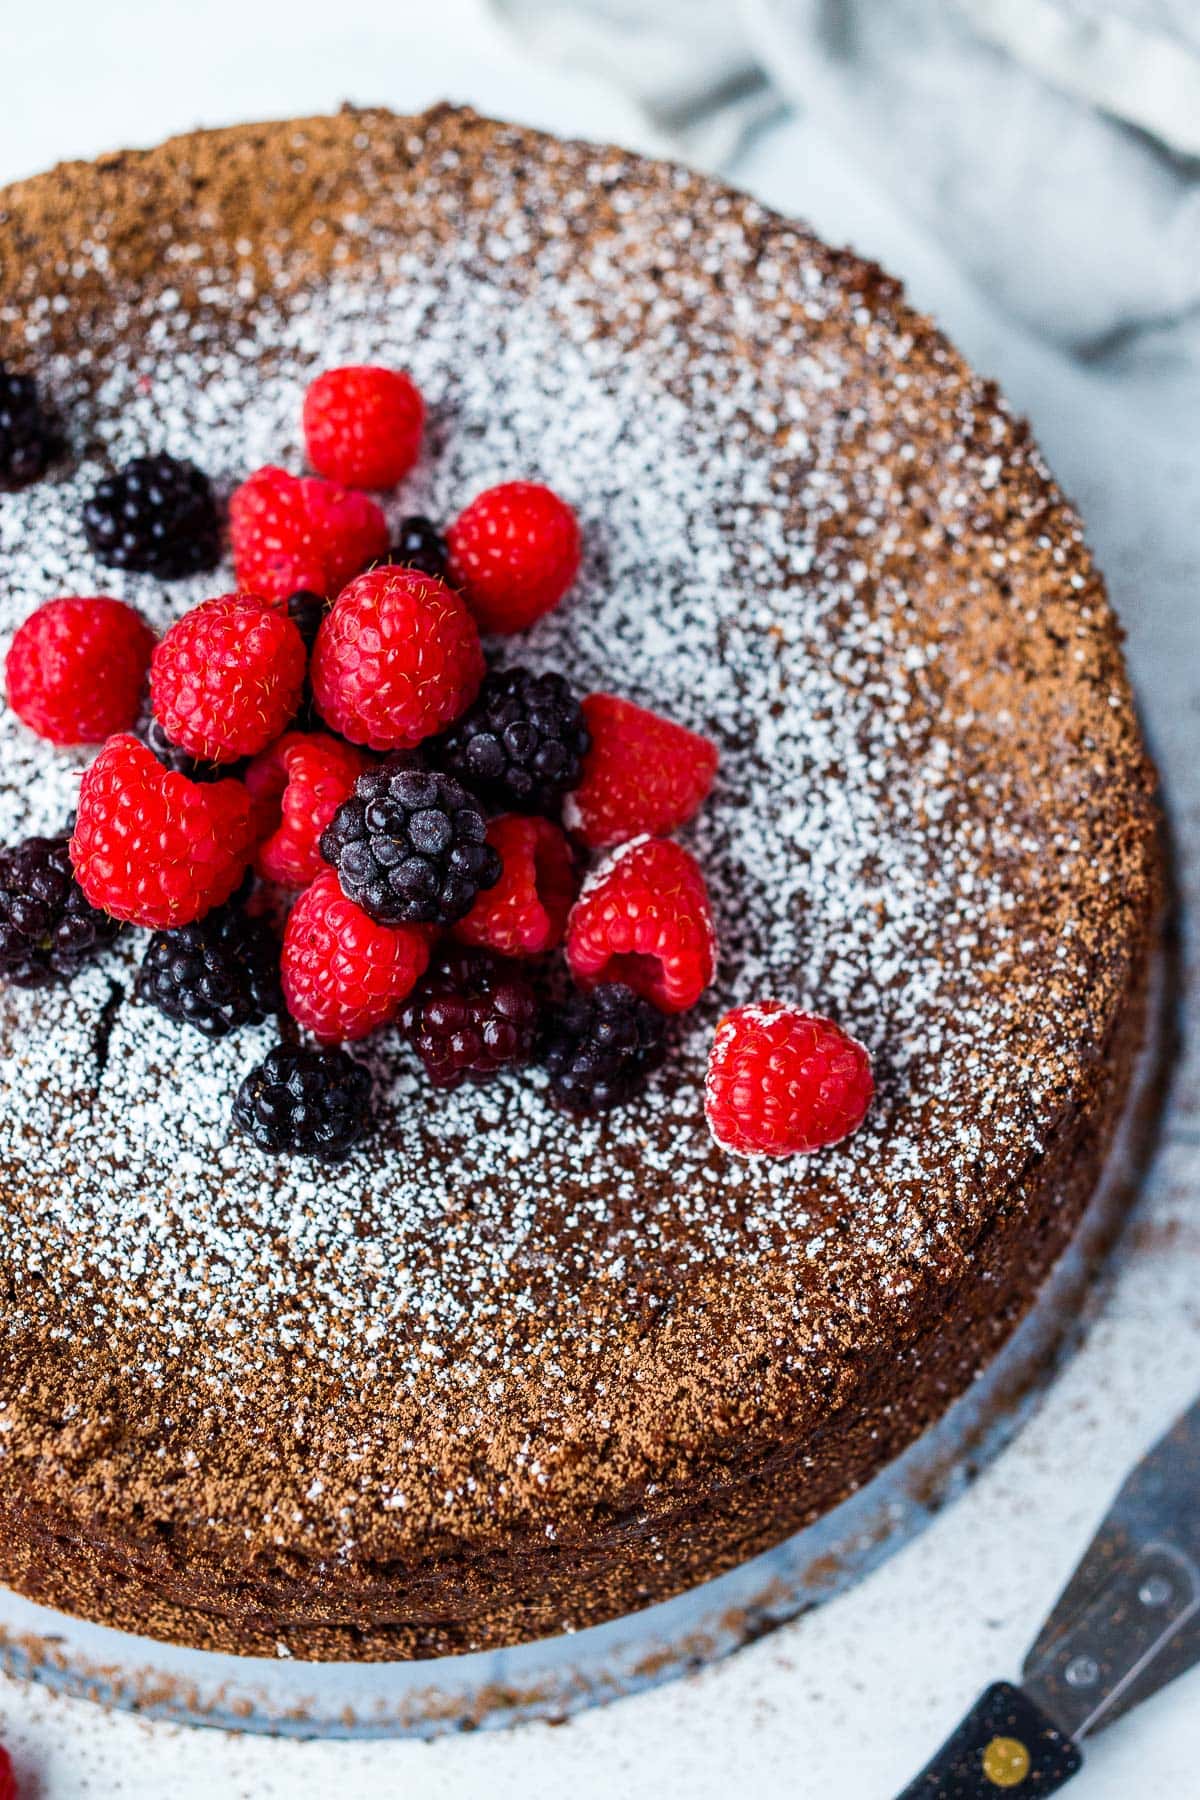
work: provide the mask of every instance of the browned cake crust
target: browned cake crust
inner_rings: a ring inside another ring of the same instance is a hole
[[[211,133],[54,172],[0,193],[0,330],[16,358],[46,371],[74,425],[82,466],[34,496],[0,500],[3,632],[51,591],[123,591],[161,620],[206,589],[114,582],[89,562],[72,519],[103,458],[147,445],[193,455],[228,483],[258,460],[295,458],[296,400],[311,369],[333,360],[408,360],[435,404],[424,501],[444,516],[490,479],[540,473],[581,505],[590,556],[578,594],[520,652],[668,710],[721,739],[724,780],[696,834],[726,938],[722,974],[657,1091],[604,1126],[566,1125],[544,1105],[535,1081],[432,1099],[389,1045],[374,1053],[388,1093],[380,1134],[334,1177],[259,1162],[227,1135],[228,1097],[253,1047],[199,1047],[128,1000],[131,949],[63,995],[2,998],[5,1338],[0,1373],[0,1575],[29,1596],[123,1627],[226,1650],[320,1658],[418,1657],[503,1644],[597,1622],[667,1596],[774,1543],[857,1487],[942,1412],[1020,1318],[1095,1187],[1137,1052],[1159,889],[1153,792],[1110,609],[1078,527],[1021,425],[878,270],[689,171],[440,109],[412,121],[377,112]],[[775,990],[835,1013],[876,1052],[879,1097],[863,1131],[825,1155],[770,1167],[732,1163],[706,1138],[699,1099],[707,1034],[722,1008]],[[43,827],[70,798],[58,761],[6,721],[0,787],[5,835]]]

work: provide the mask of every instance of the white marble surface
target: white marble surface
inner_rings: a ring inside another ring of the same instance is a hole
[[[557,1726],[423,1744],[291,1744],[155,1726],[0,1680],[0,1736],[16,1753],[24,1800],[141,1799],[314,1800],[331,1789],[357,1800],[570,1794],[573,1800],[721,1799],[738,1788],[771,1800],[880,1800],[899,1789],[986,1680],[1011,1672],[1127,1464],[1200,1386],[1200,1062],[1192,1045],[1178,1077],[1168,1132],[1139,1215],[1094,1302],[1089,1339],[1016,1444],[919,1541],[847,1596],[697,1677]],[[23,9],[19,39],[5,43],[5,106],[0,117],[0,182],[52,162],[206,123],[330,108],[346,97],[406,107],[447,95],[551,127],[630,140],[646,137],[624,103],[598,86],[531,69],[482,21],[474,0],[439,0],[439,6],[270,0],[183,10],[141,0],[103,10],[89,0],[59,0],[52,10]],[[1173,363],[1168,343],[1157,366],[1121,373],[1070,366],[995,315],[934,246],[891,208],[817,132],[792,122],[761,138],[734,173],[745,186],[888,264],[1031,419],[1053,466],[1079,503],[1129,631],[1131,660],[1165,778],[1190,907],[1200,898],[1200,456],[1180,392],[1195,392],[1195,371]],[[1098,1742],[1073,1792],[1097,1800],[1197,1792],[1199,1671]]]

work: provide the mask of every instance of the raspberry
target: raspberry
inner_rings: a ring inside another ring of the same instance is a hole
[[[369,765],[367,754],[328,734],[290,731],[252,761],[246,770],[245,781],[255,808],[256,829],[260,839],[254,865],[261,876],[284,887],[302,888],[314,881],[324,868],[318,839],[339,808],[351,795],[356,781]]]
[[[406,373],[375,366],[352,366],[328,370],[311,383],[303,405],[303,425],[310,462],[320,475],[351,487],[380,489],[394,486],[411,468],[419,453],[425,410],[421,393]]]
[[[222,766],[197,760],[172,742],[154,714],[147,681],[144,689],[137,719],[132,728],[133,734],[150,749],[164,768],[183,774],[193,781],[203,782],[226,778],[232,774],[240,774],[240,765]]]
[[[292,907],[285,932],[281,970],[285,1001],[291,1015],[321,1042],[332,1043],[362,1038],[392,1019],[428,964],[430,933],[416,926],[380,926],[343,893],[334,872],[326,870]]]
[[[363,573],[342,592],[318,633],[310,670],[314,696],[321,717],[344,737],[377,750],[409,749],[451,724],[475,699],[484,675],[484,662],[476,627],[461,599],[442,583],[414,571],[385,566]]]
[[[665,1026],[662,1014],[622,983],[605,983],[590,994],[575,994],[550,1031],[546,1053],[551,1095],[569,1110],[582,1114],[600,1113],[627,1102],[639,1092],[649,1075],[662,1064],[665,1054]]]
[[[581,709],[565,679],[554,672],[538,675],[519,667],[488,675],[472,708],[436,743],[431,752],[443,767],[488,800],[524,811],[552,811],[563,794],[579,782],[590,739]]]
[[[803,1013],[773,999],[731,1010],[718,1025],[711,1048],[706,1083],[706,1112],[714,1137],[723,1148],[737,1155],[779,1157],[812,1151],[841,1141],[860,1126],[873,1096],[872,1066],[866,1049],[827,1018]]]
[[[55,421],[40,400],[36,383],[32,377],[15,373],[0,360],[0,488],[23,486],[40,478],[64,447]]]
[[[538,955],[557,946],[562,940],[576,889],[573,856],[562,831],[545,819],[506,814],[488,823],[487,840],[499,855],[502,867],[499,881],[492,889],[479,895],[469,913],[452,928],[458,941],[514,957]]]
[[[16,630],[5,664],[8,703],[27,726],[57,745],[101,743],[114,732],[130,729],[137,716],[143,683],[155,641],[149,626],[135,610],[118,599],[66,597],[45,602]]]
[[[693,1006],[714,978],[717,947],[704,880],[694,857],[671,840],[641,838],[621,847],[590,877],[569,917],[566,952],[573,975],[584,988],[608,981],[622,982],[666,1013],[682,1012]]]
[[[279,1045],[245,1077],[234,1102],[233,1121],[261,1150],[272,1153],[300,1153],[330,1164],[342,1160],[369,1127],[371,1107],[371,1078],[366,1068],[338,1050],[316,1050]]]
[[[8,1751],[0,1745],[0,1800],[18,1800],[16,1782],[11,1758]]]
[[[281,733],[295,713],[301,697],[307,661],[300,632],[285,613],[251,594],[232,594],[204,602],[172,625],[154,652],[151,665],[151,695],[154,714],[170,740],[195,757],[224,764],[261,751]]]
[[[130,734],[112,736],[83,776],[70,854],[77,880],[91,904],[120,919],[155,929],[170,929],[193,921],[228,899],[243,878],[254,845],[249,795],[240,782],[228,779],[202,786],[163,768],[150,750]]]
[[[120,923],[90,906],[73,875],[67,835],[56,838],[35,837],[0,851],[0,976],[18,987],[33,988],[68,980],[117,937]]]
[[[506,635],[525,629],[557,605],[576,579],[582,554],[578,522],[572,509],[546,486],[515,480],[480,493],[447,531],[452,581],[462,590],[483,632]]]
[[[238,586],[279,603],[301,588],[331,597],[359,570],[386,553],[388,540],[386,521],[378,506],[364,495],[313,477],[296,477],[270,466],[258,470],[234,492],[230,502],[230,534]]]
[[[395,542],[389,551],[388,560],[391,564],[412,568],[442,581],[448,580],[448,546],[445,539],[429,519],[421,515],[409,515],[401,521]]]
[[[484,1080],[506,1067],[528,1062],[536,1046],[539,1017],[537,997],[528,979],[515,965],[479,952],[449,949],[407,1000],[400,1019],[401,1030],[415,1047],[434,1087],[445,1090],[455,1089],[466,1079]]]
[[[568,800],[565,815],[568,824],[590,848],[609,848],[639,835],[669,836],[696,813],[712,787],[718,760],[716,747],[709,740],[627,700],[604,694],[595,694],[584,699],[582,709],[591,741],[580,783]]]
[[[233,903],[213,910],[202,920],[152,935],[135,984],[139,997],[177,1023],[191,1025],[208,1037],[221,1038],[244,1025],[257,1024],[278,1011],[282,1003],[279,980],[280,947],[266,921],[248,916],[241,906]]]
[[[495,886],[501,874],[500,854],[487,843],[484,817],[474,800],[453,778],[412,766],[407,758],[399,756],[359,777],[353,796],[341,806],[320,839],[321,855],[337,869],[343,890],[380,924],[451,924],[467,915],[479,891]]]
[[[105,565],[166,578],[178,578],[214,568],[220,557],[220,522],[209,480],[194,464],[164,455],[135,458],[117,472],[101,481],[83,508],[84,533],[91,550]]]

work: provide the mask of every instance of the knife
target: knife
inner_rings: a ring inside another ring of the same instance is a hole
[[[1060,1790],[1083,1765],[1079,1742],[1101,1730],[1200,1660],[1200,1399],[1133,1469],[1025,1658],[1020,1686],[1002,1682],[989,1687],[928,1766],[902,1793],[901,1800],[1035,1800]]]

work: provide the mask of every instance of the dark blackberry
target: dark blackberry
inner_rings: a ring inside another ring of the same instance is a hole
[[[319,628],[329,609],[329,602],[322,596],[310,590],[298,590],[289,596],[287,603],[287,614],[297,627],[307,650],[311,653]]]
[[[133,728],[134,734],[150,749],[161,764],[171,771],[180,773],[199,783],[211,782],[236,774],[241,765],[222,765],[200,762],[170,740],[153,712],[148,686],[143,695],[138,717]]]
[[[53,416],[42,405],[35,380],[31,376],[17,374],[0,361],[0,486],[19,487],[37,480],[62,451],[62,439]]]
[[[396,541],[389,553],[387,560],[392,564],[411,568],[442,581],[448,580],[448,547],[446,541],[431,520],[421,515],[411,515],[401,520]]]
[[[137,996],[176,1022],[190,1025],[211,1038],[221,1038],[244,1025],[256,1024],[279,1011],[282,1005],[279,977],[280,945],[265,920],[249,917],[239,904],[229,904],[182,928],[153,932],[137,978]]]
[[[287,613],[299,630],[310,657],[319,628],[329,609],[329,602],[322,596],[310,590],[298,590],[288,597]],[[292,729],[309,732],[322,729],[322,722],[316,710],[309,678],[306,674],[300,702],[292,722]]]
[[[89,547],[105,565],[166,578],[180,577],[215,568],[220,556],[220,526],[216,504],[207,476],[192,464],[164,454],[133,459],[117,472],[101,481],[85,505],[82,519]]]
[[[536,993],[526,974],[513,962],[484,953],[456,948],[446,951],[409,996],[401,1014],[401,1030],[417,1050],[433,1086],[448,1090],[458,1087],[466,1078],[486,1079],[505,1067],[527,1062],[533,1054],[538,1038],[539,1006]]]
[[[379,923],[453,924],[469,911],[478,893],[495,885],[502,871],[499,855],[487,841],[484,815],[473,798],[451,776],[416,767],[402,754],[363,774],[320,838],[321,855],[337,869],[343,892]]]
[[[371,1115],[371,1078],[366,1068],[338,1049],[311,1049],[279,1045],[244,1078],[234,1102],[233,1123],[262,1150],[274,1153],[300,1153],[331,1164],[344,1158],[368,1128]]]
[[[432,751],[441,766],[493,803],[526,812],[554,811],[563,795],[579,784],[583,759],[590,747],[590,736],[579,704],[566,680],[555,672],[537,675],[521,667],[487,675],[475,704],[438,742]]]
[[[576,1113],[598,1113],[627,1102],[642,1088],[648,1075],[663,1063],[665,1052],[665,1021],[661,1013],[622,983],[603,984],[589,994],[574,994],[550,1028],[545,1055],[553,1098]]]
[[[74,877],[69,854],[69,836],[35,837],[0,851],[0,975],[17,986],[33,988],[67,980],[117,938],[121,923],[89,905]]]

